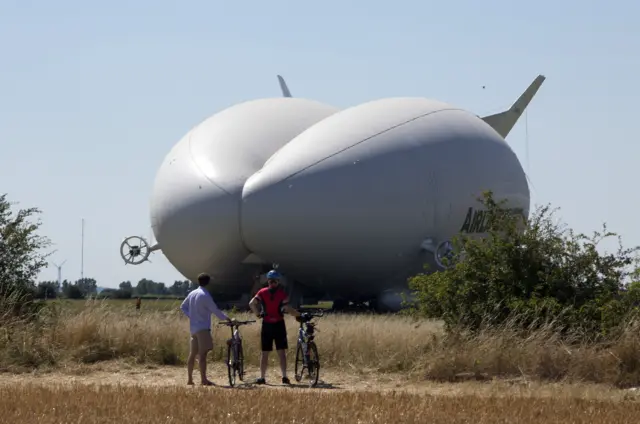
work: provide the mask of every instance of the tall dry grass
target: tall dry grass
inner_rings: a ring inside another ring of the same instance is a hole
[[[640,403],[636,401],[602,401],[571,398],[534,398],[517,396],[485,397],[464,395],[458,396],[429,396],[405,393],[351,392],[316,393],[306,390],[253,389],[235,390],[216,388],[202,388],[187,390],[183,387],[153,389],[140,387],[95,386],[73,385],[50,387],[38,385],[16,385],[0,387],[0,412],[5,422],[14,424],[93,423],[108,423],[119,422],[145,424],[172,423],[241,423],[245,424],[274,422],[299,423],[431,423],[435,424],[478,423],[573,423],[612,424],[637,423],[640,416]]]
[[[640,324],[631,321],[619,337],[605,344],[569,343],[547,327],[525,337],[508,325],[499,328],[487,329],[477,335],[446,335],[438,322],[400,316],[350,315],[328,315],[318,320],[317,344],[323,366],[357,372],[399,372],[435,380],[454,381],[464,378],[486,379],[494,377],[560,381],[564,380],[611,384],[623,387],[640,385]],[[88,303],[80,312],[67,309],[45,308],[36,320],[7,324],[0,328],[0,370],[26,370],[41,366],[57,366],[74,362],[86,363],[114,359],[126,359],[140,363],[171,365],[183,364],[188,353],[188,322],[179,311],[139,311],[108,308],[104,302]],[[244,339],[245,359],[249,365],[257,366],[259,355],[259,322],[241,329]],[[228,327],[214,327],[215,347],[209,359],[222,362],[225,353],[225,340],[229,335]],[[288,354],[290,361],[294,358],[297,324],[293,318],[287,318],[290,348]],[[238,319],[251,318],[245,314],[235,314]]]
[[[77,311],[66,309],[44,310],[38,321],[6,326],[4,334],[0,334],[0,364],[4,369],[58,364],[70,361],[89,363],[104,360],[126,358],[142,363],[148,362],[165,365],[183,364],[186,359],[189,347],[189,321],[178,311],[137,311],[110,308],[106,302],[88,302],[84,309]],[[416,323],[407,318],[396,316],[381,317],[380,316],[328,315],[318,319],[317,341],[323,365],[333,367],[350,367],[355,369],[408,370],[415,368],[442,327],[439,323],[431,321]],[[258,366],[260,321],[241,328],[246,363]],[[227,356],[225,340],[230,336],[229,327],[213,325],[214,349],[210,358],[218,362]],[[298,324],[292,317],[287,317],[290,360],[294,358]],[[230,314],[241,320],[256,318],[244,313]]]

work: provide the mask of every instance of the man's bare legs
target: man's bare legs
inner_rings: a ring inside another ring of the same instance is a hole
[[[288,377],[287,376],[286,357],[286,351],[284,350],[277,350],[277,353],[279,357],[282,376],[284,378]]]
[[[206,376],[206,367],[207,369],[206,357],[208,353],[208,351],[203,351],[205,352],[200,352],[198,355],[198,359],[201,377],[201,384],[204,385],[213,385],[213,383],[208,380]]]
[[[261,379],[266,379],[266,372],[268,364],[269,351],[263,351],[261,356],[260,365],[260,375]],[[282,376],[283,378],[287,378],[286,363],[286,350],[277,350],[277,352],[279,359]]]
[[[263,351],[261,355],[260,366],[261,379],[265,379],[266,377],[266,372],[268,364],[268,361],[269,351]]]
[[[196,362],[196,356],[199,352],[193,350],[189,353],[189,357],[187,360],[187,378],[188,376],[187,384],[189,385],[193,385],[193,367],[195,366]]]
[[[191,350],[187,363],[188,379],[187,385],[193,385],[193,374],[195,363],[196,358],[198,358],[199,368],[201,376],[201,383],[204,385],[212,385],[213,383],[208,380],[206,376],[206,370],[207,366],[206,361],[206,357],[209,351],[201,353],[195,350]]]

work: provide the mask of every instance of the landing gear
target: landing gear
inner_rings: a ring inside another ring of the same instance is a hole
[[[377,313],[380,312],[379,307],[379,305],[377,299],[371,299],[368,304],[370,310]]]
[[[332,310],[335,312],[344,312],[365,313],[378,312],[378,303],[375,299],[361,300],[351,301],[346,299],[340,298],[342,299],[334,299],[333,304]]]
[[[289,282],[287,289],[288,289],[289,301],[290,306],[296,309],[300,308],[302,301],[302,297],[300,291],[300,285],[294,280]]]
[[[349,303],[347,300],[343,299],[335,299],[333,302],[332,310],[336,312],[342,312],[348,309]]]

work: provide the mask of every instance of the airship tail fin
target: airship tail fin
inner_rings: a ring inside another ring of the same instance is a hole
[[[545,76],[539,75],[530,85],[512,106],[509,110],[500,113],[487,116],[482,118],[487,123],[504,138],[509,134],[528,105],[535,95],[546,78]]]
[[[279,75],[277,75],[277,76],[279,83],[283,96],[284,97],[292,97],[292,96],[286,83],[283,77]]]

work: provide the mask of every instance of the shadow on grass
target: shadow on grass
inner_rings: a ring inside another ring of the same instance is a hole
[[[342,389],[341,387],[322,381],[318,381],[317,385],[313,387],[309,384],[300,383],[296,383],[292,382],[290,385],[282,384],[276,384],[268,382],[264,384],[257,384],[253,381],[237,384],[233,387],[228,385],[221,386],[217,386],[217,387],[229,389],[250,390],[257,389],[262,386],[287,389],[289,388],[298,389],[332,389],[330,390],[338,389]]]
[[[289,386],[293,388],[304,389],[323,389],[338,390],[342,390],[342,388],[333,384],[320,381],[318,381],[318,383],[314,386],[309,385],[311,384],[292,384]]]

